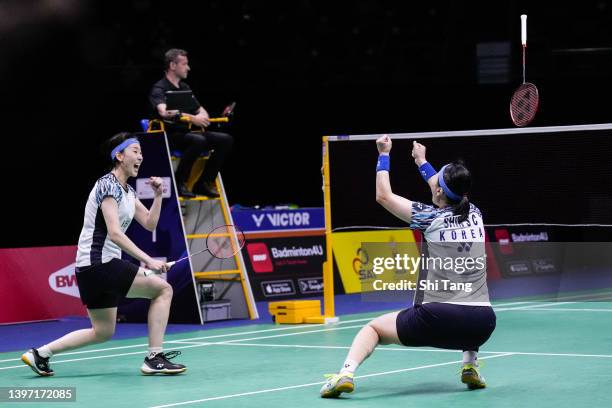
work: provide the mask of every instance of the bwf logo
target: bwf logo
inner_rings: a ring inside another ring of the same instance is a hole
[[[248,243],[247,246],[247,251],[249,255],[253,269],[255,273],[266,273],[273,272],[273,266],[268,248],[265,243]]]
[[[76,264],[74,263],[50,274],[48,279],[49,285],[53,291],[78,298],[80,298],[80,295],[76,279],[75,268]]]

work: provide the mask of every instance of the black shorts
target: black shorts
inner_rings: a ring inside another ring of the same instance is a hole
[[[403,345],[416,347],[427,346],[448,349],[478,351],[479,347],[487,341],[496,327],[496,317],[492,308],[488,306],[476,306],[458,305],[443,303],[426,303],[403,310],[397,315],[396,325],[398,336]]]
[[[76,277],[82,303],[89,309],[93,309],[117,307],[122,299],[126,296],[140,267],[128,262],[117,258],[113,258],[110,262],[83,267],[76,267]]]

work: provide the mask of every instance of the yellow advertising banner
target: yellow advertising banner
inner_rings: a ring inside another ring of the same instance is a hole
[[[406,256],[417,259],[420,255],[416,244],[413,231],[405,230],[362,231],[356,232],[338,232],[332,233],[332,248],[334,256],[342,281],[346,293],[354,293],[375,291],[375,281],[379,281],[376,286],[380,286],[380,281],[385,282],[416,281],[419,271],[397,268],[385,269],[381,272],[375,273],[375,260],[383,258],[388,259]],[[390,245],[368,245],[365,249],[363,243],[387,243]]]

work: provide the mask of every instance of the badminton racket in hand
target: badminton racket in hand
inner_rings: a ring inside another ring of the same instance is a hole
[[[167,263],[169,269],[177,263],[193,257],[194,256],[207,251],[214,257],[220,259],[225,259],[230,258],[237,254],[243,247],[245,242],[245,238],[243,232],[234,225],[222,225],[215,228],[208,233],[206,240],[206,247],[203,249],[181,259]]]
[[[537,87],[532,83],[526,82],[526,59],[527,37],[527,15],[521,15],[521,31],[522,53],[522,72],[523,82],[515,91],[512,96],[510,104],[510,113],[513,123],[517,126],[522,127],[531,123],[535,116],[539,105],[539,95]]]
[[[243,248],[245,241],[244,233],[240,229],[233,225],[222,225],[215,228],[208,233],[206,239],[206,246],[205,248],[190,255],[166,264],[168,269],[172,268],[176,264],[207,251],[214,257],[220,259],[225,259],[233,257],[235,255]],[[145,276],[152,274],[160,274],[156,271],[146,271]]]

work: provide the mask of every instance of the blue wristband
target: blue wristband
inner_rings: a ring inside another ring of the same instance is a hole
[[[378,158],[377,164],[376,171],[390,171],[390,156],[381,154]]]
[[[429,162],[425,162],[425,163],[421,165],[418,169],[421,175],[426,182],[437,173],[437,172]]]

